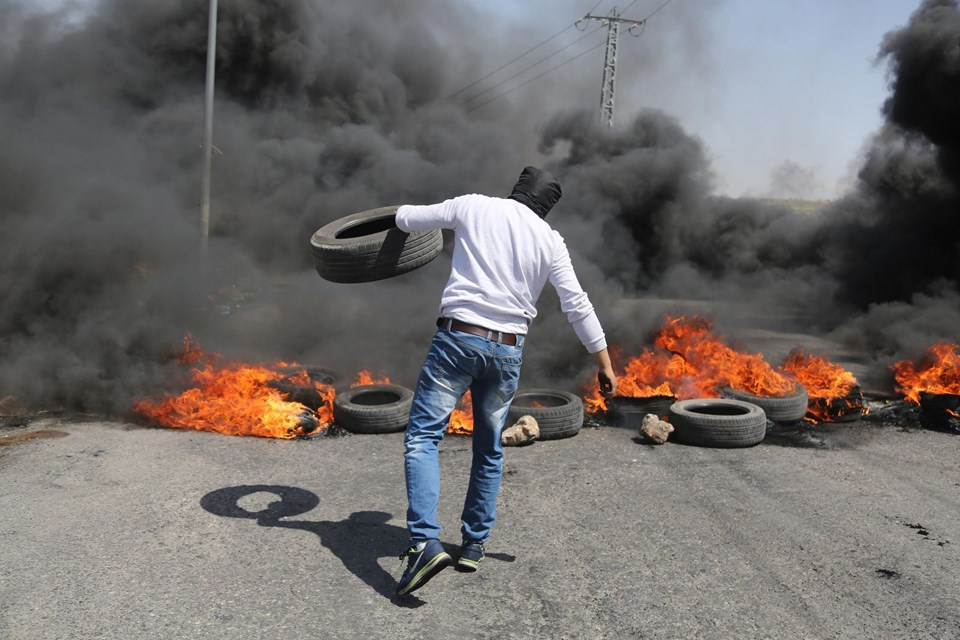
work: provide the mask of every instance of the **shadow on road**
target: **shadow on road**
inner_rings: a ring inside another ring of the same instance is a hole
[[[407,529],[388,524],[392,514],[378,511],[359,511],[340,521],[308,521],[284,520],[310,511],[319,504],[319,496],[302,488],[277,485],[244,485],[214,490],[204,495],[200,502],[203,509],[218,516],[253,519],[260,526],[294,529],[308,531],[318,536],[322,545],[338,557],[346,568],[380,594],[398,606],[414,608],[426,603],[412,595],[400,597],[395,596],[396,579],[379,565],[378,559],[386,557],[397,558],[398,553],[408,541]],[[238,505],[241,499],[257,493],[270,493],[279,496],[279,500],[273,501],[262,511],[252,512]]]

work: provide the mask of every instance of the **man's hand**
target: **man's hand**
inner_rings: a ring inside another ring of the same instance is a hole
[[[607,349],[603,349],[595,354],[599,363],[598,380],[601,394],[607,397],[612,397],[616,393],[618,382],[617,377],[613,370]]]
[[[609,375],[602,371],[598,371],[598,381],[601,394],[608,397],[613,395],[614,385]]]

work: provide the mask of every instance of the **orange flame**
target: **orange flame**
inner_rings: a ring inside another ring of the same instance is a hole
[[[776,396],[792,393],[796,388],[796,383],[773,369],[760,354],[743,353],[727,345],[714,333],[708,320],[698,317],[668,316],[654,339],[654,348],[646,348],[637,356],[629,360],[618,378],[617,396],[628,397],[672,396],[681,399],[719,396],[721,387],[730,387],[760,396]],[[607,409],[606,399],[600,394],[599,385],[595,380],[585,397],[585,410],[591,413]]]
[[[473,410],[472,397],[469,389],[461,399],[451,415],[447,431],[448,433],[460,435],[469,435],[473,433],[474,426],[473,419]]]
[[[797,349],[788,354],[782,369],[803,385],[807,392],[809,400],[806,419],[811,422],[831,422],[842,416],[851,409],[859,408],[862,414],[864,410],[862,400],[855,398],[848,398],[857,386],[857,380],[851,372],[821,356],[806,354],[801,350]]]
[[[907,360],[899,361],[891,366],[898,386],[897,390],[905,395],[905,400],[920,405],[920,392],[926,392],[936,394],[960,394],[960,346],[954,343],[936,343],[928,348],[920,364]]]
[[[183,354],[179,357],[180,364],[194,364],[200,362],[205,362],[211,358],[211,355],[204,352],[193,338],[191,334],[187,334],[183,340]]]
[[[204,353],[188,336],[184,342],[184,353],[180,360],[183,365],[198,365],[190,370],[190,380],[193,386],[178,395],[168,395],[155,399],[145,399],[134,402],[133,409],[151,421],[173,428],[189,428],[235,435],[249,435],[278,438],[293,438],[309,432],[315,428],[322,429],[333,422],[332,408],[334,396],[334,388],[310,379],[305,369],[290,376],[276,370],[287,363],[279,363],[271,367],[229,363],[219,366],[217,354]],[[282,381],[302,386],[314,386],[324,404],[315,412],[301,403],[285,401],[282,393],[268,383]]]
[[[452,413],[449,422],[447,432],[452,434],[461,435],[472,435],[474,428],[472,396],[469,389],[462,398]],[[535,407],[546,407],[543,403],[535,401],[530,404]]]
[[[717,395],[721,387],[729,387],[758,396],[777,396],[792,393],[796,388],[795,382],[777,372],[764,361],[762,354],[748,354],[737,351],[723,343],[721,339],[713,333],[709,321],[699,318],[668,317],[666,322],[655,342],[657,346],[681,356],[697,374],[694,383],[701,398],[708,394]],[[685,391],[681,388],[677,393],[684,395]]]
[[[358,372],[356,379],[352,386],[359,386],[375,384],[390,384],[390,378],[382,372],[380,378],[374,378],[372,374],[369,370],[364,369]]]

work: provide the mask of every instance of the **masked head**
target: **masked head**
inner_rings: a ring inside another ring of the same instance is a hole
[[[523,170],[509,197],[514,200],[526,206],[536,213],[539,217],[544,218],[558,201],[562,195],[562,191],[559,182],[553,175],[546,171],[532,166],[527,166]]]

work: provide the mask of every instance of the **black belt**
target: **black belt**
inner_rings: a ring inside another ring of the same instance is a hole
[[[518,334],[506,333],[489,329],[450,318],[439,317],[437,321],[437,326],[446,330],[462,332],[483,337],[489,340],[511,346],[516,346],[519,341]]]

